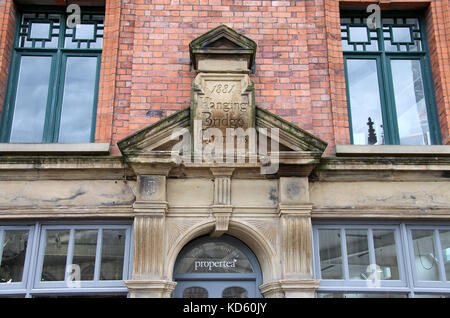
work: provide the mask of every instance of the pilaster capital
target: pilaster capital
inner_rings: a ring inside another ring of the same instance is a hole
[[[133,208],[135,216],[161,217],[165,216],[167,212],[168,208],[168,202],[164,201],[155,202],[151,201],[137,201],[133,203]]]
[[[278,212],[280,217],[283,216],[292,216],[307,217],[311,217],[312,209],[313,205],[311,204],[281,204],[281,202],[278,206]]]
[[[282,280],[274,282],[267,283],[260,286],[260,290],[264,297],[277,298],[315,298],[314,292],[318,289],[321,280],[309,279],[305,279],[303,280]]]
[[[130,298],[170,298],[172,293],[176,286],[176,282],[161,280],[126,280],[125,283],[130,293]]]

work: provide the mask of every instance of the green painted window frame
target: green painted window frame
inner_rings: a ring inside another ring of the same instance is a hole
[[[1,121],[0,136],[0,142],[10,142],[10,138],[16,98],[18,79],[20,68],[21,56],[51,56],[52,58],[49,83],[49,87],[42,140],[41,143],[58,143],[65,81],[65,72],[67,57],[71,56],[82,57],[97,57],[93,105],[92,112],[90,138],[88,142],[94,143],[95,137],[98,97],[101,66],[102,49],[92,48],[65,48],[66,24],[67,18],[70,13],[66,13],[66,7],[32,6],[27,6],[20,9],[16,19],[17,20],[14,38],[14,44],[11,61],[7,88]],[[25,48],[19,46],[21,21],[24,14],[34,13],[61,14],[59,36],[57,48]],[[86,14],[105,15],[105,7],[81,7],[81,15]]]
[[[424,15],[417,11],[402,11],[392,12],[381,12],[381,18],[413,18],[419,20],[422,50],[416,52],[408,51],[394,52],[396,51],[386,51],[384,41],[383,28],[370,29],[371,33],[377,31],[378,51],[347,51],[343,50],[347,102],[349,123],[350,143],[354,144],[348,75],[347,64],[347,59],[375,59],[377,62],[377,71],[380,93],[381,111],[383,124],[384,144],[400,145],[400,140],[393,85],[393,81],[389,62],[391,59],[410,60],[414,59],[420,61],[422,75],[423,81],[431,145],[441,145],[442,141],[436,104],[436,100],[429,53]],[[361,18],[361,22],[371,14],[363,11],[341,11],[340,18]],[[358,26],[350,23],[340,25]]]

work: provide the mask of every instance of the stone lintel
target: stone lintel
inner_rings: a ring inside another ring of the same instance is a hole
[[[170,298],[172,293],[176,286],[176,282],[161,280],[126,280],[125,283],[130,293],[130,298]]]
[[[108,155],[109,153],[110,143],[0,143],[0,154],[48,154],[53,155],[57,154],[64,155],[64,154],[72,156],[76,154],[91,155]]]
[[[421,145],[336,145],[336,156],[404,156],[450,156],[450,145],[427,145],[423,146]]]
[[[282,280],[274,282],[267,283],[260,286],[260,290],[264,297],[269,298],[315,298],[315,292],[319,286],[321,280],[307,279],[305,280]]]

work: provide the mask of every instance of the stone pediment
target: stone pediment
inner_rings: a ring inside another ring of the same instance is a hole
[[[119,141],[118,146],[124,156],[131,162],[154,163],[173,163],[171,156],[173,148],[180,140],[180,135],[177,130],[184,129],[192,135],[193,131],[190,107],[187,107]],[[279,133],[279,156],[280,164],[304,164],[317,163],[320,159],[327,145],[327,143],[308,132],[298,127],[279,117],[267,110],[256,106],[255,109],[255,129],[258,135],[261,134],[260,128],[267,129],[277,128]],[[270,134],[267,143],[271,144]]]
[[[135,166],[162,165],[172,166],[181,165],[188,167],[239,167],[260,168],[262,174],[272,174],[277,172],[280,165],[302,165],[301,170],[308,171],[314,164],[318,163],[327,145],[324,141],[266,110],[255,105],[255,88],[248,74],[253,65],[256,48],[256,43],[232,29],[222,25],[193,40],[190,45],[190,50],[193,66],[198,73],[192,83],[190,107],[183,109],[168,117],[118,142],[118,146],[127,161]]]
[[[228,56],[232,55],[234,59],[239,57],[246,62],[246,69],[251,70],[254,64],[257,45],[254,41],[230,28],[224,25],[221,25],[193,40],[189,45],[191,61],[195,70],[202,70],[202,65],[199,65],[199,62],[206,58],[210,59],[215,57],[220,60],[226,59]]]

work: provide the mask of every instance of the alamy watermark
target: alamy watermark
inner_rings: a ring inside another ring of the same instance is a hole
[[[367,17],[367,27],[370,29],[376,29],[381,28],[381,9],[379,5],[375,4],[370,4],[366,9],[367,14],[368,13],[372,13]]]
[[[71,4],[67,7],[66,12],[69,13],[70,13],[67,18],[66,25],[70,28],[76,28],[81,22],[81,7],[77,4]]]
[[[258,159],[261,164],[260,170],[261,174],[273,174],[277,172],[279,168],[279,128],[257,128],[250,127],[245,130],[242,128],[226,128],[224,135],[221,129],[212,127],[203,129],[201,120],[194,120],[193,131],[193,137],[187,128],[178,128],[173,131],[171,138],[173,140],[181,140],[173,146],[171,153],[172,160],[177,164],[202,164],[203,162],[213,164],[250,164],[257,165]],[[270,150],[268,139],[270,137]]]

